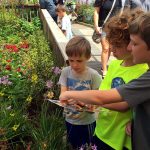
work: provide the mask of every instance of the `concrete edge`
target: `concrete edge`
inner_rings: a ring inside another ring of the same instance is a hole
[[[67,56],[65,52],[65,48],[68,41],[67,39],[62,32],[55,22],[50,15],[46,9],[41,9],[40,12],[40,17],[43,24],[43,27],[44,33],[50,43],[51,46],[52,44],[52,47],[55,52],[57,60],[61,66],[66,64]],[[61,60],[62,59],[64,60]]]

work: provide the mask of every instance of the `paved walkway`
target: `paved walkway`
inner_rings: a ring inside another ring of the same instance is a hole
[[[101,48],[101,44],[97,44],[93,42],[91,36],[92,38],[93,30],[91,27],[88,27],[84,25],[74,23],[73,25],[72,23],[72,31],[74,35],[79,35],[83,36],[87,39],[88,39],[91,45],[91,50],[92,56],[88,63],[88,65],[92,68],[96,69],[99,73],[100,72],[101,60],[101,53],[102,49]],[[109,62],[112,58],[113,60],[113,58],[111,55]]]

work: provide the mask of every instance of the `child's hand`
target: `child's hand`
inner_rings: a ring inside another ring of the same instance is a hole
[[[82,110],[85,106],[86,108],[86,104],[82,102],[78,101],[77,102],[76,100],[74,105],[77,109]]]
[[[128,122],[126,125],[126,134],[130,136],[131,136],[131,122]]]
[[[63,104],[68,104],[68,98],[65,93],[67,92],[63,92],[59,97],[60,102]]]

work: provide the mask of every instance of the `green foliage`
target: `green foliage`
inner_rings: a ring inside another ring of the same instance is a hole
[[[93,19],[94,11],[94,7],[90,5],[83,4],[82,6],[81,4],[77,10],[77,14],[79,15],[79,21],[85,22],[86,23],[93,24]]]
[[[6,104],[1,107],[0,112],[0,130],[1,134],[0,138],[0,142],[5,142],[9,141],[9,143],[7,143],[7,148],[10,147],[16,147],[19,142],[23,147],[24,144],[23,139],[27,137],[29,135],[28,120],[27,115],[24,113],[23,113],[22,109],[18,110],[19,109],[14,109],[12,106],[7,104],[6,106]]]
[[[31,127],[31,136],[33,140],[33,145],[34,149],[39,150],[44,150],[42,149],[49,150],[57,150],[66,149],[66,139],[63,139],[63,138],[65,135],[65,130],[64,121],[61,116],[62,115],[60,110],[57,110],[54,112],[51,111],[50,112],[48,103],[45,102],[42,106],[41,112],[39,115],[38,121],[37,123],[37,127]],[[60,146],[61,144],[61,148]]]
[[[21,3],[26,4],[38,4],[39,2],[39,0],[25,0]]]
[[[42,149],[42,142],[46,142],[48,150],[52,149],[56,149],[62,144],[62,137],[64,134],[64,128],[62,124],[62,118],[58,112],[54,113],[50,113],[47,109],[47,105],[43,105],[42,110],[40,107],[44,101],[41,99],[54,98],[58,98],[59,92],[59,87],[57,84],[60,73],[60,68],[54,66],[54,58],[53,53],[50,47],[41,30],[41,24],[39,18],[32,19],[32,22],[28,22],[23,19],[17,18],[13,13],[11,18],[10,15],[7,11],[3,17],[3,12],[0,12],[0,20],[1,24],[0,31],[0,129],[1,133],[0,140],[0,145],[1,147],[1,142],[5,142],[7,146],[16,149],[21,145],[21,149],[25,149],[32,144],[33,149]],[[32,121],[32,123],[30,119],[34,117],[38,119]],[[39,145],[36,137],[38,137],[40,141]],[[34,134],[34,135],[30,132],[31,130]],[[38,117],[38,113],[40,116]]]

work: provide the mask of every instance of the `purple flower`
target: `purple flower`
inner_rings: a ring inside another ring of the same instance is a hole
[[[50,80],[47,80],[46,83],[46,87],[48,88],[52,88],[53,84],[54,83]]]
[[[9,80],[7,84],[10,85],[13,83],[10,81]]]
[[[0,84],[7,85],[11,85],[12,83],[12,82],[8,80],[8,76],[4,76],[0,78]]]
[[[97,150],[97,146],[95,144],[92,146],[91,147],[92,150]]]
[[[80,150],[84,150],[84,146],[83,145],[78,149]]]
[[[8,84],[8,80],[6,80],[8,79],[4,80],[3,79],[2,84],[7,85]]]
[[[54,75],[57,75],[61,73],[61,69],[58,67],[52,67],[52,71],[56,74]]]

